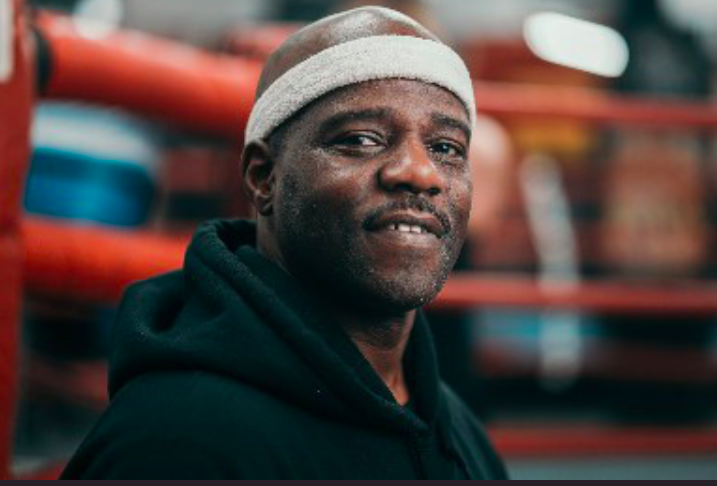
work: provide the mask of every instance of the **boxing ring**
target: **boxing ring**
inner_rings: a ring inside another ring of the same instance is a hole
[[[17,389],[20,307],[24,293],[98,304],[116,303],[128,283],[180,267],[187,240],[154,234],[76,226],[44,218],[22,216],[21,203],[29,154],[29,127],[35,92],[34,56],[46,59],[49,69],[39,88],[39,96],[48,99],[68,99],[121,107],[141,115],[187,129],[239,138],[247,119],[261,67],[256,61],[214,55],[134,33],[118,32],[98,41],[79,36],[69,19],[41,14],[34,20],[41,42],[33,42],[22,0],[12,0],[14,29],[12,48],[14,67],[8,81],[0,81],[0,186],[0,276],[3,282],[0,301],[0,477],[10,477],[11,440]],[[607,313],[655,313],[688,316],[717,315],[717,287],[704,284],[672,288],[584,282],[566,289],[560,286],[539,285],[532,279],[460,274],[452,277],[432,307],[436,309],[467,310],[482,306],[579,309]],[[585,124],[605,124],[702,129],[717,129],[717,108],[699,104],[640,101],[575,89],[568,95],[550,96],[546,88],[477,83],[475,91],[479,113],[503,117],[571,120]],[[717,430],[691,429],[572,429],[568,430],[511,428],[491,431],[497,446],[507,456],[578,456],[609,454],[717,453]]]

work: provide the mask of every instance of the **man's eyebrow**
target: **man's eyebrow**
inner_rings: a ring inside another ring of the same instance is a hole
[[[346,123],[354,121],[378,120],[390,118],[391,114],[390,110],[383,108],[375,108],[356,111],[344,111],[334,115],[323,121],[320,126],[320,131],[325,132],[340,126]]]
[[[470,140],[472,131],[469,125],[462,121],[447,115],[437,113],[433,113],[431,116],[432,122],[436,125],[441,125],[456,129],[464,133],[467,140]]]

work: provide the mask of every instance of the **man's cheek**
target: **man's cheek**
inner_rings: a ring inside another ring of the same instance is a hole
[[[466,225],[469,218],[472,207],[472,184],[470,183],[463,183],[456,187],[457,190],[455,191],[456,197],[454,197],[451,205],[451,209],[455,216],[457,221],[462,225]]]

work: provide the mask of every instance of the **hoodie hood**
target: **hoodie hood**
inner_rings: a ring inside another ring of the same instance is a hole
[[[183,270],[134,285],[126,293],[113,331],[114,345],[110,360],[109,386],[111,398],[130,381],[143,374],[166,371],[189,370],[223,375],[276,396],[283,400],[322,416],[415,434],[426,434],[433,430],[439,418],[439,381],[432,340],[425,318],[419,313],[406,351],[405,366],[412,394],[412,411],[400,406],[349,337],[324,314],[320,300],[308,294],[296,280],[255,250],[255,226],[251,221],[210,221],[199,228],[187,251]]]

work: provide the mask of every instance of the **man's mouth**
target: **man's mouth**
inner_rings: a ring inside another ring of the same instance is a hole
[[[387,229],[404,233],[425,234],[429,234],[429,231],[425,228],[419,225],[400,224],[399,223],[395,224],[391,224]]]
[[[402,211],[383,212],[375,217],[368,219],[365,227],[369,232],[390,231],[406,234],[432,236],[439,239],[443,238],[447,234],[447,230],[444,224],[435,216],[429,213],[425,213],[408,210],[400,210]]]

